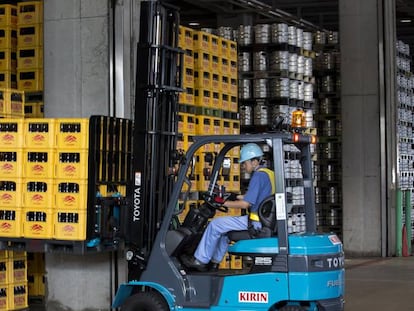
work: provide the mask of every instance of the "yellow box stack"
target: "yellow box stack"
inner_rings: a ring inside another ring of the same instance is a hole
[[[17,55],[16,57],[17,49],[17,6],[12,4],[1,4],[0,7],[0,88],[17,89]]]
[[[28,238],[68,240],[84,240],[86,236],[86,208],[88,160],[89,124],[89,119],[47,119],[41,118],[17,119],[5,118],[0,120],[0,196],[0,236],[16,238],[22,237]]]
[[[184,135],[178,144],[178,149],[188,150],[183,146],[190,147],[192,135],[188,133],[187,129],[194,129],[194,135],[201,135],[240,134],[240,124],[238,119],[237,56],[237,46],[236,42],[202,31],[195,30],[180,26],[180,48],[185,51],[184,56],[183,84],[185,91],[179,95],[180,110],[178,131]],[[206,146],[196,154],[196,160],[194,174],[191,181],[193,191],[199,192],[208,191],[209,181],[209,174],[212,168],[214,153],[219,152],[221,144],[211,144]],[[220,176],[219,183],[225,186],[227,191],[240,192],[240,166],[238,162],[239,154],[239,148],[234,148],[227,155],[232,164],[229,176]],[[241,259],[226,256],[219,268],[241,269]],[[188,201],[186,206],[182,206],[182,212],[179,217],[182,222],[187,212],[191,208],[203,202],[196,199]],[[189,115],[194,122],[187,122]],[[187,136],[189,143],[184,144]],[[188,187],[184,187],[183,191],[187,191]]]
[[[11,251],[3,250],[0,253],[0,310],[16,310],[28,308],[28,292],[27,269],[27,257],[26,252]]]
[[[43,91],[43,1],[26,1],[17,3],[17,89],[32,92]]]

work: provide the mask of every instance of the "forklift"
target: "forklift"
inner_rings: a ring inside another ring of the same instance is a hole
[[[182,52],[178,47],[179,10],[173,6],[157,1],[142,1],[141,6],[140,39],[137,52],[136,98],[133,140],[131,183],[128,187],[125,205],[121,208],[120,231],[126,246],[125,256],[128,264],[128,282],[120,285],[111,307],[126,311],[220,310],[325,311],[344,311],[344,255],[341,241],[334,233],[317,233],[313,183],[311,146],[315,141],[315,137],[298,131],[276,130],[252,134],[195,136],[192,144],[184,154],[176,151],[177,136],[178,94],[182,91],[180,69],[182,62]],[[227,253],[243,258],[244,265],[239,269],[224,269],[202,272],[189,270],[182,261],[182,255],[192,255],[207,225],[217,212],[226,213],[221,203],[231,195],[220,182],[222,176],[227,176],[232,168],[228,157],[246,143],[256,143],[265,150],[268,167],[274,170],[274,181],[276,192],[262,203],[259,209],[259,217],[268,234],[261,238],[242,233],[243,239],[237,238],[238,233],[228,236],[232,241]],[[192,185],[196,155],[211,144],[222,147],[215,153],[205,153],[205,158],[212,162],[211,169],[205,171],[205,176],[209,181],[208,190],[199,194],[197,205],[190,205],[189,210],[184,209],[193,194]],[[303,200],[301,208],[304,212],[306,230],[300,233],[289,233],[288,215],[294,206],[288,186],[294,183],[303,186]],[[285,162],[294,158],[300,162],[300,176],[288,176],[285,171]],[[182,222],[178,218],[185,213]]]

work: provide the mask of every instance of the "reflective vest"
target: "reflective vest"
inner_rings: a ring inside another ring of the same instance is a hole
[[[268,168],[259,168],[258,171],[265,172],[268,176],[271,182],[272,194],[275,194],[276,188],[275,184],[274,171],[273,171]],[[260,219],[257,213],[253,212],[250,212],[249,215],[249,219],[253,221],[260,221]]]

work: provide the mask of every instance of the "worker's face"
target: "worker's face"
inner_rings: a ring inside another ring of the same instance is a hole
[[[246,173],[250,173],[249,174],[253,172],[254,171],[254,167],[253,162],[252,160],[247,160],[243,162],[242,165]]]

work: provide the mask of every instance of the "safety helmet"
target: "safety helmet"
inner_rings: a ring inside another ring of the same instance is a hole
[[[263,152],[262,150],[257,144],[253,143],[248,143],[241,148],[240,154],[240,158],[239,163],[242,163],[248,160],[250,160],[254,158],[259,158],[263,156]]]

